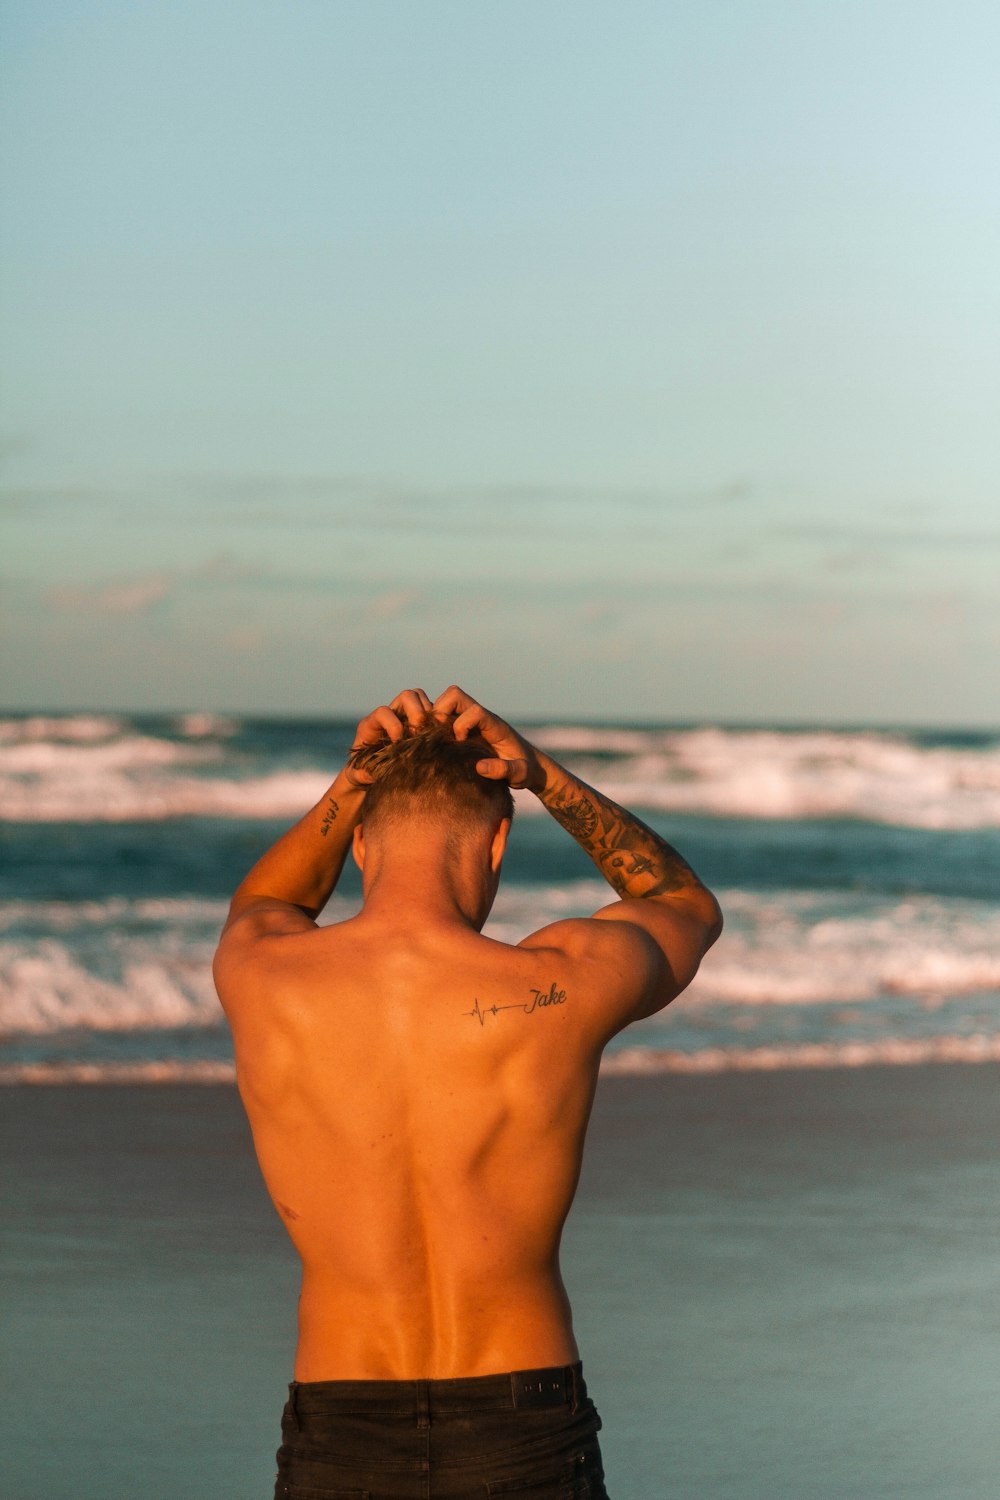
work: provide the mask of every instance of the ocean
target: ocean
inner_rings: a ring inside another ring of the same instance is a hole
[[[585,724],[558,721],[523,727],[535,741],[668,837],[719,895],[727,926],[690,989],[661,1015],[628,1029],[609,1046],[604,1065],[609,1073],[693,1072],[1000,1059],[1000,732]],[[210,977],[211,958],[233,889],[262,852],[321,795],[344,759],[355,721],[210,715],[33,714],[0,718],[0,1082],[221,1081],[232,1078],[232,1050]],[[556,918],[590,913],[613,897],[584,854],[529,794],[520,794],[503,883],[486,932],[510,942]],[[361,885],[351,863],[321,921],[337,921],[358,908]]]
[[[666,834],[719,894],[727,926],[692,987],[659,1017],[627,1030],[609,1047],[561,1258],[588,1381],[601,1414],[609,1494],[623,1500],[994,1500],[1000,1463],[995,1374],[1000,1081],[1000,734],[766,727],[551,724],[532,726],[532,737]],[[0,1408],[4,1500],[266,1496],[272,1492],[280,1410],[293,1369],[299,1262],[264,1189],[233,1079],[231,1044],[212,987],[210,960],[232,890],[264,849],[322,794],[346,753],[354,723],[183,715],[33,714],[0,719],[0,1013],[0,1099],[0,1175],[10,1187],[0,1238],[5,1321],[0,1366],[11,1396]],[[557,916],[593,911],[611,896],[582,852],[529,796],[522,796],[490,932],[512,940]],[[359,879],[349,868],[326,916],[335,921],[358,905]]]

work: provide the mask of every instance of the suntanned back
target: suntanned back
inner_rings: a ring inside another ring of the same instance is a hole
[[[579,1357],[557,1259],[561,1231],[574,1194],[606,1027],[601,1022],[598,970],[556,948],[498,944],[468,927],[396,926],[363,913],[345,923],[264,939],[236,976],[240,1002],[231,1008],[239,1084],[267,1187],[303,1262],[296,1380],[443,1378],[566,1364]]]
[[[443,1379],[566,1365],[579,1358],[558,1260],[560,1234],[576,1188],[601,1051],[613,1032],[669,1003],[690,981],[722,926],[717,901],[667,840],[523,739],[454,685],[431,704],[421,689],[405,691],[361,720],[351,758],[322,799],[259,860],[236,891],[215,958],[214,977],[234,1035],[238,1079],[267,1186],[303,1261],[296,1381]],[[597,866],[619,898],[590,917],[557,922],[511,946],[481,936],[497,890],[510,821],[510,796],[475,791],[481,778],[530,789]],[[316,926],[350,847],[363,871],[364,905],[357,917],[324,929]]]

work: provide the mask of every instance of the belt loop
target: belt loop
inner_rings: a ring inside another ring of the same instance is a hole
[[[578,1375],[579,1371],[578,1366],[574,1364],[568,1368],[571,1403],[571,1411],[575,1415],[579,1408],[579,1388]]]
[[[298,1387],[298,1382],[294,1381],[289,1384],[289,1414],[293,1422],[297,1432],[301,1432],[302,1426],[297,1403]]]
[[[431,1412],[430,1391],[430,1383],[426,1380],[417,1380],[415,1394],[416,1418],[416,1425],[418,1430],[425,1431],[430,1427]]]

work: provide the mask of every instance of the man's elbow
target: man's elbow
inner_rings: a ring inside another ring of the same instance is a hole
[[[724,921],[721,906],[712,892],[700,883],[690,892],[685,893],[685,903],[687,907],[702,925],[704,930],[704,953],[718,940],[723,929]]]
[[[714,894],[706,890],[706,894],[711,902],[711,920],[706,940],[706,951],[717,941],[721,934],[724,926],[724,919],[722,909]]]

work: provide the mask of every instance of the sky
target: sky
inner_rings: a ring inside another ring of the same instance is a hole
[[[169,5],[8,0],[0,24],[0,207],[4,224],[0,311],[3,708],[192,709],[311,714],[360,712],[408,685],[437,693],[453,680],[508,715],[667,720],[1000,725],[1000,276],[1000,10],[967,0],[612,0],[394,0],[177,0]]]

